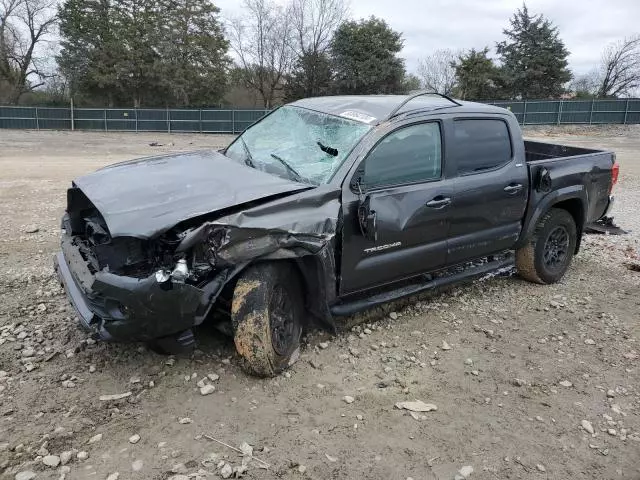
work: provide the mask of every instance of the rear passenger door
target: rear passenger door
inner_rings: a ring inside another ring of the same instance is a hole
[[[453,181],[444,177],[441,122],[431,121],[400,126],[389,132],[381,133],[380,139],[355,169],[353,176],[343,187],[343,209],[344,219],[340,293],[344,295],[404,279],[443,266],[446,261],[446,252]],[[367,238],[361,230],[357,211],[363,201],[370,203],[370,211],[375,213],[375,239]],[[362,188],[362,194],[353,186],[359,181]]]
[[[450,123],[449,142],[452,162],[455,166],[456,176],[451,216],[448,263],[455,263],[511,248],[518,238],[527,202],[528,190],[528,174],[523,155],[514,144],[507,118],[497,117],[478,117],[456,118]]]

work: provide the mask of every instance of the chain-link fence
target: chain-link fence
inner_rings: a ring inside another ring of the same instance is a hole
[[[242,132],[251,124],[270,111],[265,109],[125,109],[26,107],[0,106],[0,128],[28,129],[87,130],[110,131],[220,133],[233,134]],[[623,99],[619,100],[550,100],[528,101],[503,101],[485,102],[511,110],[522,125],[543,124],[640,124],[640,99]]]
[[[594,100],[550,100],[528,101],[504,101],[486,102],[511,110],[522,125],[573,124],[640,124],[640,99]]]
[[[30,107],[0,106],[0,128],[28,129],[87,130],[144,132],[226,133],[232,134],[241,132],[270,111],[265,109],[248,110],[240,109],[134,109],[70,108]]]

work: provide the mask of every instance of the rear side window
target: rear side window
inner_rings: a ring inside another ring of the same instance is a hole
[[[500,120],[486,119],[466,119],[454,121],[454,133],[456,157],[458,174],[468,174],[496,168],[509,162],[512,157],[512,147],[509,133],[506,123]]]
[[[367,188],[422,182],[440,178],[442,165],[440,125],[436,122],[430,122],[401,128],[387,135],[381,142],[377,144],[367,157],[365,163],[364,183]]]

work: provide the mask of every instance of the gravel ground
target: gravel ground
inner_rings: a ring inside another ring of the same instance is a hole
[[[164,152],[224,146],[231,138],[215,136],[0,131],[0,294],[0,479],[158,479],[217,478],[236,475],[251,479],[279,478],[420,479],[640,479],[640,274],[625,266],[639,261],[640,227],[640,130],[631,128],[542,128],[527,129],[526,135],[555,142],[614,149],[622,168],[614,214],[619,225],[633,231],[625,236],[589,236],[564,281],[554,286],[531,285],[515,277],[497,276],[379,308],[358,319],[364,323],[333,336],[321,331],[308,333],[300,360],[285,376],[264,380],[247,377],[239,368],[232,342],[206,326],[198,330],[199,350],[190,358],[166,358],[148,351],[145,346],[95,343],[77,328],[73,312],[52,274],[51,259],[57,248],[59,218],[64,207],[66,188],[73,177],[116,161]],[[415,400],[435,405],[437,410],[417,413],[395,407],[396,403]]]

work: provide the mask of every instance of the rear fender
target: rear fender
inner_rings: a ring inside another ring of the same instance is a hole
[[[581,185],[574,185],[561,188],[548,193],[539,199],[541,192],[533,191],[531,198],[531,203],[536,206],[527,213],[521,235],[515,247],[518,248],[524,246],[532,236],[535,230],[537,224],[543,215],[547,213],[551,208],[557,207],[564,208],[570,212],[575,219],[578,232],[576,251],[579,247],[581,238],[584,224],[585,224],[588,201],[587,190]],[[580,208],[568,208],[579,204]]]

